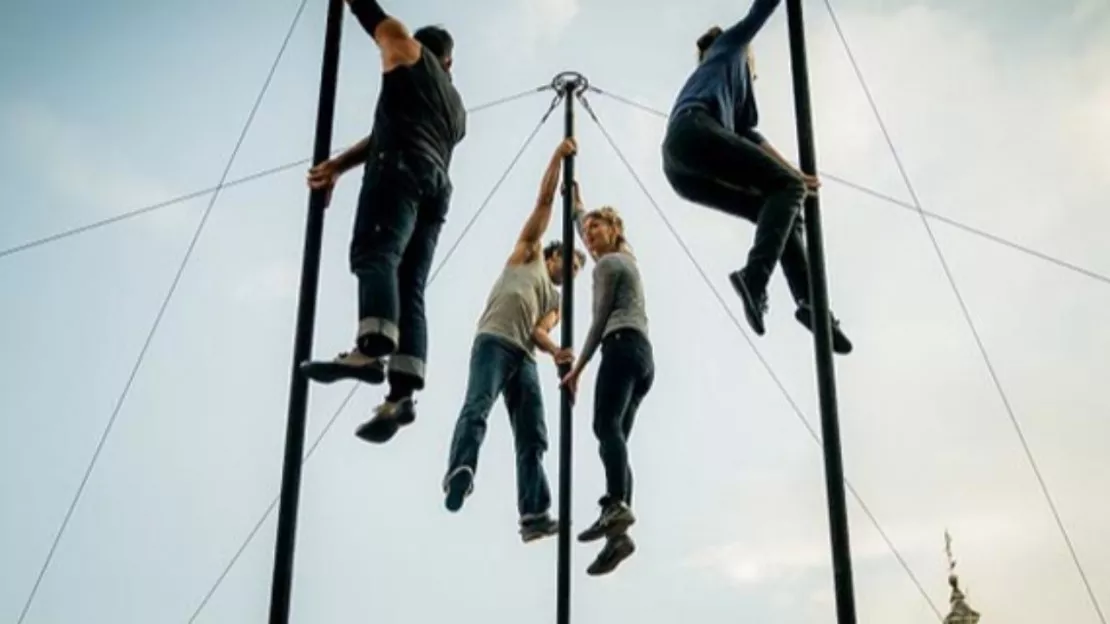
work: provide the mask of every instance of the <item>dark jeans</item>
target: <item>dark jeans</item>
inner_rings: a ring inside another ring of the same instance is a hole
[[[702,110],[690,110],[676,116],[669,124],[663,144],[663,171],[673,189],[683,199],[756,222],[755,238],[747,259],[747,276],[754,291],[763,293],[777,262],[781,262],[784,274],[796,301],[809,300],[808,268],[800,214],[806,186],[796,173],[773,158],[753,142],[727,130]]]
[[[601,361],[596,378],[593,429],[599,443],[599,452],[606,475],[607,492],[601,503],[621,501],[631,505],[632,491],[632,472],[628,456],[627,444],[636,415],[642,401],[651,388],[654,380],[654,363],[652,346],[645,335],[636,330],[622,329],[605,336],[601,346]]]
[[[448,210],[452,187],[446,171],[418,155],[388,152],[372,154],[365,167],[350,250],[350,265],[359,282],[359,348],[372,358],[390,355],[390,373],[411,376],[414,389],[423,389],[427,347],[427,326],[424,297],[427,279],[441,230]]]
[[[536,362],[518,347],[493,335],[479,334],[473,343],[465,401],[456,423],[450,452],[448,472],[465,465],[476,471],[479,451],[486,433],[488,416],[498,396],[502,394],[509,417],[515,444],[518,510],[521,516],[544,513],[549,509],[551,502],[549,483],[542,462],[548,443],[543,403]]]

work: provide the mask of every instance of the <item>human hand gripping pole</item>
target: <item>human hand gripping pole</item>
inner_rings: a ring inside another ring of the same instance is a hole
[[[569,400],[573,405],[575,402],[580,377],[584,369],[584,363],[580,361],[567,375],[562,378],[560,386],[567,391]],[[573,362],[573,354],[571,360]]]

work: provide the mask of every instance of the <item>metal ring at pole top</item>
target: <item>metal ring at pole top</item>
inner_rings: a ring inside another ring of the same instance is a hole
[[[587,78],[579,72],[571,71],[563,71],[556,75],[551,82],[551,88],[561,93],[572,93],[579,96],[589,88],[589,82]]]

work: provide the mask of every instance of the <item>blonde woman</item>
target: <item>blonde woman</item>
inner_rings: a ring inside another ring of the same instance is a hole
[[[579,379],[587,364],[600,347],[601,359],[596,379],[593,425],[606,478],[606,494],[600,499],[601,511],[599,519],[579,536],[579,540],[585,542],[606,538],[606,544],[587,571],[592,575],[607,574],[634,552],[636,546],[626,531],[636,521],[631,509],[632,475],[628,457],[627,443],[639,406],[653,384],[654,374],[653,350],[649,338],[643,285],[636,261],[625,237],[623,221],[611,206],[585,213],[575,185],[575,213],[578,230],[595,262],[593,274],[593,318],[578,360],[562,382],[573,398],[576,394]]]

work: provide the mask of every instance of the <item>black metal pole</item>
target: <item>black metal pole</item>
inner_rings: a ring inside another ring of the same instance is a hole
[[[570,565],[571,561],[572,472],[573,422],[572,404],[568,393],[564,390],[561,394],[559,472],[559,521],[557,571],[557,624],[569,624],[571,583]],[[563,171],[563,267],[561,317],[561,347],[573,348],[574,275],[573,270],[576,229],[574,222],[574,156],[570,155],[564,158]],[[574,137],[574,94],[582,83],[582,78],[576,74],[566,73],[557,77],[553,83],[563,94],[565,105],[565,137]],[[570,372],[570,365],[559,366],[560,378]]]
[[[287,425],[274,562],[269,624],[287,624],[289,620],[297,520],[308,401],[308,379],[300,373],[299,365],[311,356],[314,330],[324,218],[327,197],[326,191],[310,191],[305,234],[288,408]],[[326,161],[331,152],[344,0],[329,0],[326,24],[313,157],[314,164]]]
[[[857,624],[841,444],[838,417],[838,409],[824,249],[818,197],[811,193],[805,201],[804,215],[810,277],[810,302],[812,307],[817,380],[822,427],[826,484],[838,624]],[[816,154],[810,96],[803,14],[801,0],[786,0],[800,164],[802,171],[810,175],[816,175]]]

